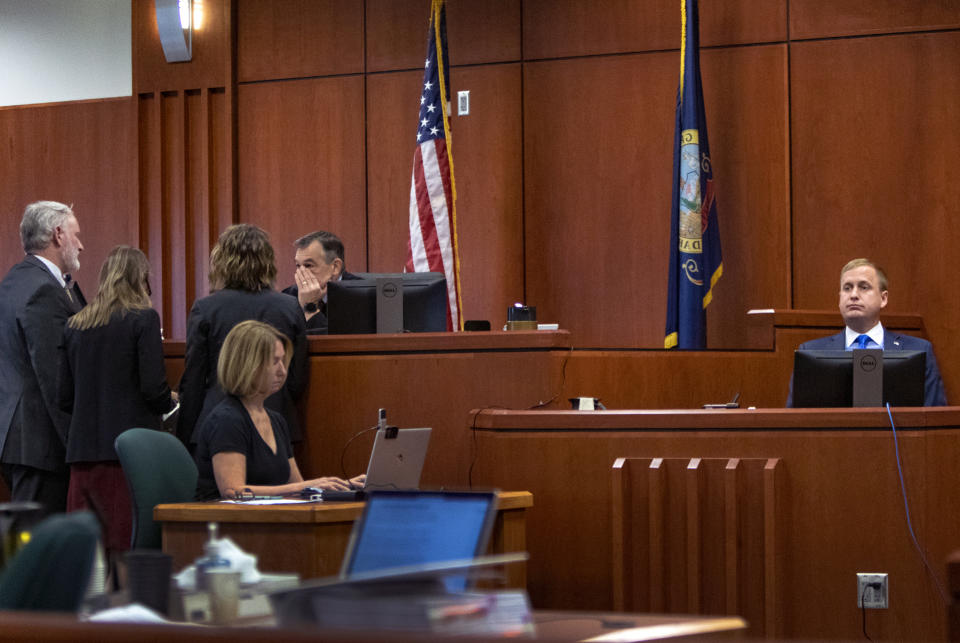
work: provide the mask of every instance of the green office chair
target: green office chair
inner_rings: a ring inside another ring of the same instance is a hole
[[[192,501],[195,495],[198,473],[195,463],[187,450],[175,436],[166,432],[140,428],[132,428],[119,435],[115,441],[115,448],[130,489],[133,507],[133,528],[131,549],[160,549],[162,545],[160,525],[153,520],[153,508],[159,504]]]
[[[89,582],[100,532],[100,526],[95,516],[86,510],[66,514],[54,515],[41,522],[31,534],[31,539],[12,559],[0,579],[0,609],[74,612],[78,611]]]

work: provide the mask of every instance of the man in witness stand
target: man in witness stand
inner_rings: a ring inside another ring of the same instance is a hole
[[[883,270],[867,259],[861,258],[849,261],[842,269],[840,278],[839,309],[846,324],[845,330],[839,334],[806,342],[799,346],[798,350],[851,350],[855,348],[882,348],[886,351],[908,350],[925,352],[926,370],[924,388],[924,406],[943,406],[947,404],[943,385],[935,356],[930,341],[885,330],[879,319],[881,310],[888,304],[888,280]],[[792,381],[787,406],[792,407]]]
[[[307,332],[311,334],[323,334],[327,332],[327,284],[331,281],[355,279],[360,278],[345,271],[344,246],[342,242],[335,234],[324,231],[316,231],[298,239],[293,243],[297,249],[295,255],[296,270],[295,275],[295,284],[283,290],[285,294],[297,297],[305,316]]]
[[[58,350],[67,318],[86,304],[79,289],[69,276],[79,269],[79,254],[83,249],[78,222],[71,208],[59,202],[39,201],[27,206],[20,225],[20,235],[26,257],[10,269],[0,285],[0,442],[0,470],[14,501],[35,501],[44,504],[48,513],[64,511],[69,477],[64,461],[66,437],[70,416],[58,408],[56,394],[59,359]]]

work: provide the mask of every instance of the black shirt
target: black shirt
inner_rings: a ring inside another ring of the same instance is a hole
[[[283,485],[290,481],[289,459],[293,457],[289,433],[283,416],[273,410],[267,409],[278,451],[274,454],[257,430],[249,414],[238,397],[228,396],[211,411],[199,427],[197,448],[195,456],[198,470],[197,500],[204,500],[219,497],[212,461],[213,455],[223,452],[234,452],[243,454],[246,459],[246,485]]]

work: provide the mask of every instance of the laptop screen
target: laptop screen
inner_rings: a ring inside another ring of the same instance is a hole
[[[472,558],[485,553],[496,514],[496,494],[492,492],[375,491],[369,494],[364,512],[359,522],[355,525],[344,561],[341,575],[346,576],[357,573],[425,563]]]

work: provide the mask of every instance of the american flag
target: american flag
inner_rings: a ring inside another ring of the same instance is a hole
[[[411,184],[409,215],[410,238],[405,269],[409,272],[442,272],[446,275],[448,298],[447,330],[462,330],[455,204],[456,197],[452,154],[449,148],[448,92],[449,78],[447,63],[445,12],[444,0],[433,0],[432,5],[424,78],[422,88]]]

